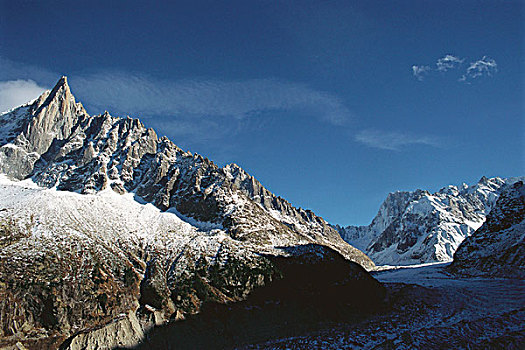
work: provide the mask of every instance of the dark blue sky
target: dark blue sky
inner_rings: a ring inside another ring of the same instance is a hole
[[[388,192],[419,188],[436,190],[449,184],[476,182],[481,176],[516,176],[525,174],[525,28],[524,1],[175,1],[159,5],[141,1],[0,1],[0,106],[4,109],[23,102],[56,82],[60,75],[68,75],[73,92],[92,114],[108,109],[112,114],[138,117],[183,148],[203,154],[219,164],[238,163],[272,191],[290,200],[295,205],[311,209],[334,224],[368,224]]]

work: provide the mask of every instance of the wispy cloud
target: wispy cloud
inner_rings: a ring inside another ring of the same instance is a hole
[[[437,60],[436,65],[436,69],[441,72],[445,72],[449,70],[457,68],[460,65],[464,62],[464,59],[461,59],[452,55],[447,54],[443,57]]]
[[[497,72],[497,64],[495,60],[486,56],[483,57],[483,58],[477,61],[471,63],[466,72],[458,81],[466,81],[470,80],[475,79],[482,76],[491,76]]]
[[[412,71],[413,75],[418,81],[423,81],[426,76],[436,75],[451,71],[453,77],[455,73],[455,79],[460,82],[468,82],[473,79],[483,76],[492,76],[497,70],[497,64],[495,60],[485,56],[481,59],[471,63],[465,70],[465,58],[461,58],[450,54],[448,54],[438,59],[435,63],[435,69],[428,65],[412,65]],[[447,73],[446,77],[450,77],[451,75]]]
[[[434,63],[435,69],[428,65],[413,65],[412,68],[413,75],[418,81],[423,81],[426,76],[434,73],[440,72],[442,73],[459,68],[464,61],[465,60],[450,54],[448,54],[436,60],[435,65]]]
[[[0,81],[0,113],[23,104],[38,97],[45,89],[32,80],[11,80],[7,81]]]
[[[420,81],[423,81],[425,75],[428,74],[431,69],[429,66],[423,66],[413,65],[412,68],[413,73],[414,77]]]
[[[337,125],[344,124],[352,114],[339,98],[331,94],[313,89],[305,85],[273,79],[256,79],[240,81],[198,80],[184,80],[174,81],[160,80],[148,77],[121,73],[101,73],[82,77],[72,77],[70,81],[71,85],[79,95],[90,102],[93,106],[112,109],[120,112],[137,115],[145,114],[151,116],[183,116],[195,118],[220,116],[240,119],[270,111],[299,111],[309,116],[315,116],[324,121]]]
[[[105,109],[134,116],[158,116],[169,117],[174,116],[195,119],[205,117],[228,117],[240,119],[273,111],[295,111],[309,117],[315,117],[335,125],[344,125],[353,115],[341,99],[333,94],[313,88],[304,84],[276,79],[254,79],[231,81],[208,79],[176,80],[158,79],[144,75],[110,71],[99,71],[91,74],[69,75],[69,81],[76,95],[85,105],[100,109]],[[0,56],[0,81],[25,80],[31,79],[42,85],[51,85],[63,74],[9,60]]]
[[[374,129],[366,129],[357,133],[354,137],[355,141],[359,142],[371,147],[387,150],[395,151],[399,151],[406,146],[413,145],[424,145],[436,147],[440,145],[439,139],[435,137],[423,135],[413,135],[401,132],[391,131],[386,131]]]

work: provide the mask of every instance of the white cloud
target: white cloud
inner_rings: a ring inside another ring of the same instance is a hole
[[[367,129],[359,132],[354,137],[355,141],[359,142],[371,147],[387,150],[397,151],[401,150],[404,146],[413,145],[424,145],[438,147],[440,144],[438,139],[434,137],[423,135],[410,135],[410,134],[393,131],[385,131],[373,129]]]
[[[344,124],[352,115],[340,99],[331,94],[313,89],[305,85],[273,79],[256,79],[240,81],[196,80],[165,81],[141,76],[118,73],[100,73],[94,75],[70,78],[70,84],[79,97],[95,107],[106,108],[133,115],[166,116],[182,116],[195,118],[206,117],[233,117],[239,119],[270,111],[299,111],[311,116],[316,116],[325,121],[337,125]]]
[[[456,76],[458,81],[468,83],[468,81],[483,76],[491,76],[497,72],[497,64],[495,60],[485,56],[479,60],[471,63],[465,72],[463,62],[466,60],[453,55],[448,54],[438,59],[435,64],[435,68],[425,65],[412,65],[412,71],[414,76],[418,81],[423,81],[425,76],[452,71],[458,72]],[[462,69],[464,73],[460,75],[459,70]]]
[[[412,67],[413,75],[420,81],[421,81],[425,78],[423,77],[432,69],[428,66],[423,66],[413,65]]]
[[[21,105],[38,97],[45,89],[32,80],[12,80],[8,81],[0,81],[0,112],[2,112]]]
[[[441,72],[445,72],[449,70],[457,68],[464,60],[449,54],[448,54],[443,57],[437,60],[436,64],[437,70]]]
[[[497,64],[495,60],[484,55],[483,58],[477,61],[471,63],[466,72],[459,80],[464,82],[473,79],[483,76],[491,76],[497,72]]]

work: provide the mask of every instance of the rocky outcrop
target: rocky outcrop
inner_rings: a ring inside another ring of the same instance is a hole
[[[81,104],[76,102],[68,87],[66,77],[62,77],[52,91],[46,92],[31,104],[9,114],[5,114],[0,122],[0,126],[5,127],[4,133],[9,130],[9,134],[4,139],[0,149],[1,158],[0,171],[19,179],[24,178],[32,173],[36,162],[54,146],[69,138],[80,120],[87,118],[87,114]]]
[[[235,164],[229,164],[222,169],[226,175],[233,183],[235,187],[239,189],[254,202],[260,205],[269,212],[271,216],[295,230],[305,235],[322,237],[326,237],[332,240],[337,240],[337,232],[320,217],[316,216],[312,211],[294,207],[286,200],[272,193],[262,186],[260,182],[237,165]]]
[[[93,245],[91,241],[72,237],[36,237],[32,230],[40,226],[35,223],[13,222],[9,224],[21,226],[27,233],[25,238],[4,247],[0,252],[0,333],[0,347],[13,342],[20,341],[30,349],[57,348],[69,335],[103,327],[124,314],[137,310],[138,304],[140,278],[128,259],[122,259],[112,251],[112,247],[105,244]],[[40,220],[39,214],[35,213],[33,217]]]
[[[132,312],[119,319],[101,328],[87,332],[78,334],[67,340],[61,345],[61,349],[66,350],[99,349],[109,349],[117,347],[132,346],[140,343],[144,337],[144,333],[141,325],[134,312]]]
[[[236,304],[210,303],[204,304],[202,313],[190,316],[183,324],[171,324],[155,329],[148,333],[145,342],[139,345],[138,349],[164,348],[176,343],[176,349],[241,348],[245,344],[257,343],[268,339],[301,334],[314,331],[323,325],[335,322],[353,321],[370,316],[383,308],[387,289],[375,280],[359,265],[348,261],[332,249],[322,246],[310,244],[284,248],[282,256],[269,255],[265,257],[275,266],[278,277],[263,287],[256,290],[245,300]]]
[[[459,275],[513,277],[525,278],[525,184],[520,181],[512,185],[507,186],[497,201],[494,207],[487,217],[486,223],[471,236],[462,243],[454,254],[454,259],[448,270]]]
[[[279,278],[278,268],[270,256],[289,256],[284,248],[308,244],[315,244],[333,249],[347,262],[354,261],[369,269],[375,266],[365,254],[344,242],[333,228],[311,212],[296,208],[268,191],[256,180],[234,165],[221,168],[202,156],[183,151],[165,137],[160,138],[136,119],[113,117],[107,113],[91,117],[70,93],[66,78],[62,78],[54,89],[45,93],[37,100],[0,116],[0,171],[9,177],[0,176],[0,285],[0,347],[21,344],[31,349],[54,349],[61,345],[73,349],[132,345],[142,336],[140,332],[163,323],[182,319],[199,311],[204,303],[229,303],[244,300],[255,290]],[[123,332],[112,337],[112,332]]]
[[[443,261],[450,261],[459,244],[481,226],[496,201],[502,188],[519,180],[519,178],[502,179],[497,177],[489,179],[483,176],[478,183],[471,186],[464,184],[460,187],[448,186],[433,194],[426,191],[418,190],[410,192],[397,192],[389,194],[381,206],[378,213],[370,225],[357,227],[353,226],[343,227],[336,226],[343,239],[358,248],[364,251],[379,265],[407,265]]]

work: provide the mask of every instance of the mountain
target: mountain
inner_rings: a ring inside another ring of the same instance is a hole
[[[0,233],[0,347],[13,346],[41,349],[59,347],[66,349],[99,348],[135,345],[150,327],[198,312],[203,304],[210,302],[226,303],[243,300],[255,289],[282,279],[282,272],[271,257],[292,258],[304,247],[314,253],[320,249],[340,255],[343,263],[372,269],[375,265],[365,254],[343,241],[336,230],[310,211],[297,208],[267,190],[255,179],[235,164],[220,167],[200,155],[184,151],[165,137],[158,137],[154,130],[146,128],[138,119],[112,117],[109,113],[90,116],[72,94],[66,78],[62,77],[54,88],[30,103],[0,115],[0,174]],[[370,277],[361,267],[355,274],[362,279]]]
[[[337,232],[321,218],[307,210],[295,208],[285,200],[269,192],[256,180],[235,164],[221,168],[202,156],[183,151],[165,137],[159,138],[153,129],[148,129],[137,119],[113,117],[107,113],[90,117],[81,104],[76,102],[68,86],[66,77],[62,77],[53,90],[45,93],[32,103],[1,116],[0,123],[4,134],[0,138],[0,171],[15,179],[23,179],[30,177],[40,186],[59,190],[90,194],[109,188],[120,194],[131,192],[162,210],[171,209],[192,220],[223,228],[236,239],[274,245],[301,241],[328,245],[350,259],[368,267],[374,266],[366,256],[341,240]]]
[[[351,226],[345,227],[335,226],[345,241],[362,250],[378,265],[407,265],[452,260],[453,255],[460,243],[482,225],[505,185],[517,182],[518,178],[503,179],[498,177],[490,178],[482,177],[479,182],[471,186],[464,184],[459,187],[450,185],[434,193],[422,190],[418,190],[409,192],[405,191],[390,193],[382,204],[377,215],[369,226]]]
[[[448,267],[449,271],[457,274],[475,276],[483,275],[503,277],[514,277],[525,278],[525,185],[523,181],[519,181],[508,187],[502,192],[495,205],[487,217],[486,221],[474,234],[463,241],[455,252],[452,264]]]

